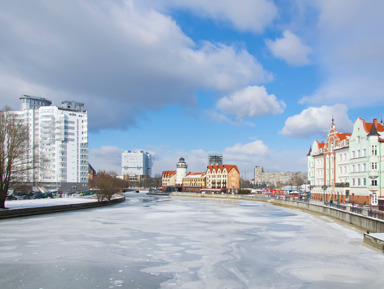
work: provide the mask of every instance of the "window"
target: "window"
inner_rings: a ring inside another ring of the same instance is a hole
[[[366,178],[363,178],[363,185],[366,186]]]
[[[359,187],[361,184],[361,179],[359,178],[357,179],[358,185]]]
[[[377,145],[372,145],[371,149],[373,149],[371,151],[372,155],[377,155]]]
[[[377,186],[377,180],[372,180],[371,183],[372,186]]]
[[[377,163],[376,162],[372,162],[371,165],[372,170],[376,170],[377,168]]]

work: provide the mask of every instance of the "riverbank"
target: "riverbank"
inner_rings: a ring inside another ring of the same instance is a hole
[[[97,201],[96,197],[92,198],[74,198],[52,199],[31,200],[19,201],[10,201],[5,204],[9,207],[6,209],[0,209],[0,219],[3,219],[21,217],[61,212],[76,210],[87,209],[101,207],[115,204],[120,203],[125,201],[125,196],[121,194],[117,194],[114,198],[109,201]]]

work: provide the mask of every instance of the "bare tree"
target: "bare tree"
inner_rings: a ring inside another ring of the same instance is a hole
[[[101,201],[105,199],[109,201],[112,197],[113,195],[127,186],[127,182],[118,178],[112,173],[107,173],[104,171],[99,171],[95,180],[94,185],[98,190],[96,194],[99,201]]]
[[[304,184],[305,180],[303,178],[300,173],[295,173],[291,178],[289,182],[292,186],[295,186],[297,191],[299,191],[299,187]]]
[[[28,181],[28,173],[35,167],[33,158],[28,157],[29,145],[29,135],[28,128],[23,120],[15,112],[11,112],[9,108],[6,108],[2,111],[0,111],[0,208],[5,208],[5,202],[8,190],[12,189],[16,190],[25,185]]]

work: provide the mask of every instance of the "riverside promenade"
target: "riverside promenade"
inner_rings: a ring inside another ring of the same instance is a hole
[[[117,194],[109,201],[97,201],[96,197],[92,198],[67,198],[51,199],[51,203],[50,201],[42,203],[37,200],[27,200],[32,202],[27,204],[23,204],[24,200],[16,201],[8,201],[5,205],[11,203],[10,208],[6,209],[0,209],[0,219],[4,219],[37,215],[54,213],[77,210],[87,209],[100,207],[112,205],[119,203],[125,202],[125,196],[122,194]],[[47,199],[40,199],[43,200]]]
[[[367,211],[360,210],[360,213],[353,212],[353,208],[346,206],[346,207],[326,205],[321,201],[316,200],[302,201],[291,198],[280,199],[278,198],[271,198],[270,196],[261,194],[255,195],[220,194],[210,194],[173,192],[171,196],[197,197],[202,198],[238,199],[241,200],[256,201],[269,203],[273,205],[302,210],[309,213],[324,215],[353,226],[364,232],[364,242],[365,242],[379,249],[384,249],[384,220],[368,216]]]

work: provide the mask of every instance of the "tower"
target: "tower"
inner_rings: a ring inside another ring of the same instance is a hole
[[[185,176],[186,176],[187,172],[187,165],[184,158],[182,156],[179,160],[178,164],[177,162],[176,177],[176,185],[177,187],[181,187],[182,185],[182,181]]]

